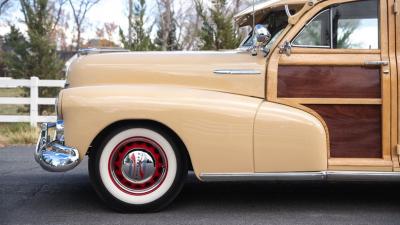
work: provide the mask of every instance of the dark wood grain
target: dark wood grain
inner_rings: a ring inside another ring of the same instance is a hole
[[[381,106],[377,105],[305,105],[318,113],[325,121],[328,127],[330,139],[330,153],[331,157],[358,158],[381,158],[382,154],[381,145],[382,141],[381,134],[382,130],[381,125]]]
[[[278,73],[278,97],[295,98],[381,98],[381,89],[380,68],[370,68],[358,66],[279,66]]]

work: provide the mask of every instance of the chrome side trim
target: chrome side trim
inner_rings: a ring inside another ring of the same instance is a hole
[[[328,171],[327,174],[327,180],[330,181],[400,181],[400,172],[380,172],[358,171]]]
[[[301,180],[325,180],[325,172],[292,172],[290,173],[204,173],[200,174],[200,179],[204,181],[280,181]]]
[[[238,69],[219,69],[212,71],[215,73],[213,74],[224,75],[254,75],[261,74],[261,71],[255,70],[250,70],[242,69],[244,70]]]
[[[200,179],[207,182],[220,181],[400,181],[400,172],[380,172],[358,171],[322,171],[318,172],[304,172],[262,173],[200,173]]]

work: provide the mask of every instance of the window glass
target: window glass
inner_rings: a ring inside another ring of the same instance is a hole
[[[330,47],[330,10],[328,9],[323,11],[307,24],[291,44],[299,46],[322,47]]]
[[[375,0],[365,0],[363,1],[345,3],[332,8],[333,43],[333,48],[370,49],[378,49],[379,45],[378,16],[378,2]]]
[[[292,43],[294,46],[313,47],[328,47],[338,49],[379,49],[379,18],[378,16],[379,0],[364,0],[362,1],[345,3],[337,5],[323,11],[307,24],[297,36]]]

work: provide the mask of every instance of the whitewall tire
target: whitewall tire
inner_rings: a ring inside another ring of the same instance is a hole
[[[103,200],[113,208],[119,211],[133,211],[142,212],[157,211],[168,205],[175,198],[182,188],[187,172],[187,161],[185,155],[171,135],[163,129],[156,126],[142,125],[136,125],[117,128],[109,133],[99,146],[90,153],[89,167],[89,171],[92,183],[96,191]]]

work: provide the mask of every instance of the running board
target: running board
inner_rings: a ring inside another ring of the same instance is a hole
[[[220,181],[400,181],[400,172],[379,172],[357,171],[323,171],[319,172],[299,172],[277,173],[200,173],[200,179],[207,182]]]

